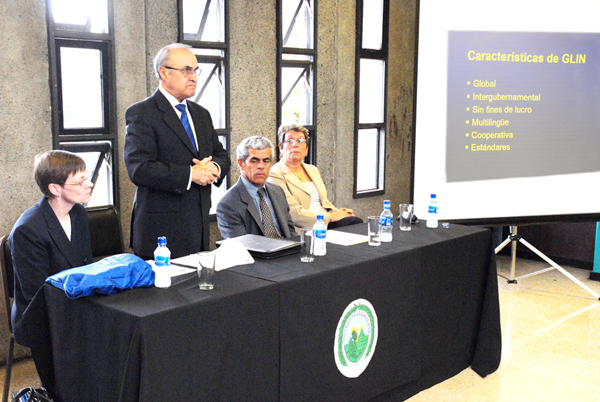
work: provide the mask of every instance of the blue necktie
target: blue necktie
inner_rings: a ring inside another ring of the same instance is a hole
[[[193,133],[193,132],[189,123],[186,111],[186,105],[184,104],[179,104],[175,106],[181,113],[181,121],[191,141],[193,147],[197,155],[197,149],[195,139]]]

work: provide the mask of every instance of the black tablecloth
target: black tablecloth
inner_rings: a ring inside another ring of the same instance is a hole
[[[71,300],[59,289],[46,284],[36,296],[37,314],[37,335],[29,342],[44,385],[48,386],[59,402],[192,401],[278,401],[279,338],[278,287],[272,283],[225,271],[216,272],[217,287],[211,292],[199,291],[197,274],[174,278],[171,288],[138,288],[110,296],[100,296]],[[40,314],[43,304],[48,325],[45,329]],[[44,354],[43,350],[51,350],[51,355]]]
[[[393,241],[374,248],[365,243],[349,247],[327,244],[327,256],[316,257],[314,263],[301,263],[297,255],[233,268],[233,271],[276,282],[280,285],[280,396],[282,401],[366,401],[389,391],[390,400],[402,400],[456,374],[470,365],[482,376],[496,371],[500,361],[501,343],[498,292],[495,261],[490,230],[454,225],[449,228],[428,229],[423,225],[416,225],[411,232],[401,232],[395,227]],[[345,378],[336,367],[333,354],[335,331],[342,313],[348,304],[359,298],[369,300],[377,313],[379,325],[379,337],[374,355],[367,369],[357,378]],[[344,231],[366,234],[366,224],[346,227]]]
[[[501,343],[497,278],[490,231],[457,225],[433,230],[416,225],[411,232],[400,232],[396,227],[393,242],[375,248],[364,244],[347,247],[328,244],[327,255],[309,263],[300,262],[298,254],[271,260],[256,260],[255,264],[240,266],[218,272],[215,291],[199,292],[195,275],[180,276],[169,289],[146,288],[127,291],[117,295],[70,300],[59,290],[46,284],[38,293],[28,312],[34,356],[44,384],[50,386],[60,401],[276,401],[399,401],[454,375],[469,366],[483,376],[495,371],[499,365]],[[334,357],[335,332],[344,309],[357,298],[369,301],[376,312],[379,326],[377,343],[371,362],[358,378],[346,378],[337,368]],[[366,233],[366,224],[344,228],[349,232]]]

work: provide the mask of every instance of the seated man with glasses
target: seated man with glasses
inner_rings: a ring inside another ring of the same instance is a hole
[[[273,144],[268,139],[258,136],[252,136],[243,140],[237,147],[237,162],[241,172],[240,178],[236,184],[227,191],[217,206],[217,216],[218,226],[224,239],[236,237],[247,234],[256,234],[274,238],[288,238],[294,235],[294,227],[284,193],[280,187],[266,182],[271,165],[271,159],[273,152]]]
[[[327,199],[327,191],[318,169],[314,166],[303,162],[308,153],[308,143],[309,137],[307,128],[297,124],[283,125],[278,129],[278,138],[281,157],[279,162],[274,165],[270,171],[268,181],[280,186],[284,190],[297,233],[303,227],[312,227],[316,221],[317,214],[323,214],[325,222],[330,229],[358,223],[362,223],[362,219],[355,216],[353,210],[348,208],[337,208]]]
[[[151,259],[159,236],[166,236],[172,259],[209,249],[209,212],[211,201],[211,183],[219,187],[230,168],[230,157],[219,140],[208,111],[196,103],[188,100],[196,94],[199,71],[197,58],[188,45],[172,44],[161,49],[154,59],[154,71],[160,81],[159,86],[153,95],[129,107],[124,115],[127,123],[124,150],[124,159],[130,179],[137,187],[133,208],[131,230],[131,246],[136,254],[144,259]]]

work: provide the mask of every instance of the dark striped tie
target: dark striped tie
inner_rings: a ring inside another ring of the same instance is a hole
[[[264,230],[264,236],[268,237],[280,239],[281,237],[278,233],[274,225],[272,216],[271,211],[265,199],[264,194],[264,187],[260,189],[259,188],[258,192],[260,199],[260,208],[262,217],[262,221]]]

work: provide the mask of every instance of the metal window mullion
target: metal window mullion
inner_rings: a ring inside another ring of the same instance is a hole
[[[311,6],[310,5],[310,0],[306,0],[306,4],[305,8],[307,9],[307,12],[310,16],[312,22],[312,26],[307,24],[306,29],[306,37],[308,42],[310,39],[310,43],[306,42],[306,48],[313,48],[314,46],[314,33],[313,35],[314,27],[314,14]]]
[[[314,103],[314,92],[312,87],[311,78],[311,71],[310,67],[312,67],[312,65],[306,68],[304,75],[303,73],[304,81],[305,85],[310,96],[306,97],[306,102],[305,106],[306,110],[310,112],[311,116],[310,121],[312,122],[314,116],[312,115]]]
[[[222,56],[203,55],[195,54],[199,63],[214,64],[212,69],[194,101],[198,102],[205,92],[212,79],[217,78],[217,85],[221,90],[218,95],[219,97],[219,112],[223,120],[224,128],[215,128],[217,135],[225,138],[226,150],[230,151],[230,114],[229,112],[230,90],[228,82],[229,46],[227,39],[229,35],[228,12],[228,2],[225,0],[216,0],[216,10],[217,18],[221,27],[218,37],[221,42],[205,41],[200,40],[203,34],[210,14],[209,9],[212,0],[207,0],[204,10],[197,36],[197,40],[188,40],[184,39],[183,26],[183,0],[178,0],[178,22],[179,42],[190,45],[193,49],[202,50],[221,50]],[[230,186],[231,172],[229,172],[226,178],[227,187]],[[211,219],[215,218],[211,214]]]
[[[287,92],[282,101],[282,105],[286,103],[287,100],[291,94],[293,90],[305,74],[308,68],[308,65],[306,68],[305,66],[303,70],[298,76],[298,77],[292,86],[291,86],[289,91]]]
[[[196,58],[199,63],[218,63],[224,60],[223,56],[203,55],[196,55]]]
[[[304,82],[311,96],[314,94],[313,91],[311,80],[310,81],[311,76],[311,72],[310,67],[312,67],[313,66],[308,66],[305,70],[305,71],[302,75],[304,78]]]
[[[224,125],[227,125],[226,119],[227,117],[227,112],[226,108],[227,104],[226,97],[226,84],[224,81],[225,72],[224,61],[220,61],[217,73],[215,75],[216,79],[216,83],[220,90],[219,93],[219,109],[221,116],[225,117]]]
[[[50,0],[46,0],[50,78],[50,86],[52,110],[52,141],[54,149],[61,149],[62,144],[71,144],[77,142],[91,143],[97,141],[106,141],[111,143],[111,149],[104,152],[109,152],[112,165],[109,164],[110,174],[112,185],[108,190],[116,208],[120,208],[119,192],[118,159],[116,155],[118,147],[118,136],[116,132],[116,90],[114,60],[114,25],[113,0],[107,0],[108,33],[98,33],[61,30],[55,22]],[[101,98],[103,123],[101,128],[85,129],[64,129],[62,89],[62,70],[60,52],[60,47],[72,47],[98,50],[101,55]],[[91,30],[91,21],[88,15],[85,27],[86,32]]]
[[[356,198],[360,192],[358,188],[358,166],[359,162],[358,153],[358,149],[360,138],[359,112],[360,100],[360,60],[362,37],[362,32],[363,0],[356,0],[356,23],[355,58],[355,86],[354,119],[354,140],[353,173],[353,197]]]
[[[219,65],[217,62],[213,67],[207,78],[207,79],[201,89],[198,94],[197,99],[200,99],[202,96],[206,88],[209,84],[212,78],[215,74],[215,72],[217,69]]]
[[[380,60],[384,62],[383,105],[383,121],[378,123],[360,123],[360,85],[355,85],[355,131],[354,172],[354,197],[356,198],[371,195],[377,195],[385,193],[385,134],[387,106],[387,61],[388,33],[389,5],[388,0],[383,0],[384,13],[383,17],[382,42],[382,47],[378,50],[362,48],[363,16],[364,0],[357,0],[356,23],[356,36],[355,81],[359,83],[361,75],[360,63],[364,59],[369,59]],[[376,188],[359,190],[357,186],[357,177],[359,132],[364,129],[377,129],[377,149],[375,157],[376,169]]]
[[[59,30],[53,35],[55,39],[69,39],[76,40],[99,41],[108,41],[112,42],[112,35],[109,33],[95,33],[75,31]]]
[[[316,165],[316,145],[317,133],[315,124],[317,111],[316,92],[317,88],[316,71],[317,53],[316,46],[317,14],[317,1],[303,0],[299,2],[289,27],[283,27],[283,2],[286,0],[278,0],[277,3],[277,72],[278,70],[276,87],[277,95],[277,125],[279,126],[282,122],[282,110],[285,103],[300,80],[304,78],[309,90],[311,96],[307,97],[307,102],[310,102],[310,114],[310,120],[312,124],[304,126],[310,131],[311,138],[308,158],[308,162]],[[307,7],[310,14],[312,23],[307,28],[307,40],[310,40],[310,48],[299,48],[285,47],[284,44],[288,41],[297,21],[299,14],[303,7]],[[303,68],[297,79],[290,88],[289,92],[284,95],[282,79],[284,68]],[[284,60],[284,54],[305,56],[310,59],[305,61],[301,60]],[[279,156],[279,149],[277,146],[277,156]],[[310,80],[311,76],[313,81],[311,86]],[[286,28],[285,36],[283,32]]]
[[[112,133],[106,134],[84,134],[79,133],[73,134],[63,135],[57,136],[58,143],[67,142],[95,141],[99,141],[108,140],[113,141],[117,139],[117,135]]]
[[[107,159],[107,165],[110,166],[109,160],[107,158],[107,151],[103,150],[101,150],[95,167],[93,172],[92,173],[92,177],[90,178],[93,184],[95,184],[97,180],[102,164],[102,160]]]
[[[76,153],[80,152],[99,152],[100,154],[96,162],[96,164],[91,176],[90,179],[95,186],[100,169],[102,165],[102,160],[107,160],[107,165],[110,170],[110,152],[113,148],[112,141],[110,145],[105,142],[101,144],[75,143],[70,144],[67,142],[63,142],[60,148],[72,152]]]
[[[217,84],[222,91],[224,92],[226,88],[225,86],[224,77],[224,69],[225,69],[223,60],[220,61],[222,62],[217,63],[217,67],[216,69],[218,70],[215,74]]]
[[[359,123],[358,126],[359,130],[369,129],[373,129],[373,128],[377,129],[381,129],[385,126],[385,122],[379,122],[377,123]]]
[[[313,57],[316,56],[316,51],[313,49],[298,48],[290,47],[283,47],[282,50],[282,55],[285,54],[305,55]]]
[[[303,60],[285,60],[283,61],[282,62],[282,67],[287,68],[307,68],[311,67],[314,63],[313,61]]]
[[[375,164],[376,164],[376,189],[380,189],[380,178],[381,156],[382,158],[381,151],[381,136],[382,134],[380,129],[377,129],[377,136],[376,140],[377,146],[377,152]]]
[[[292,18],[289,26],[285,35],[284,36],[282,44],[283,46],[289,39],[289,37],[293,31],[294,25],[295,27],[296,20],[303,6],[304,0],[300,0],[298,3],[298,6]],[[283,10],[283,6],[282,4],[282,8]]]
[[[222,14],[221,10],[223,9],[224,11],[224,7],[222,6],[222,2],[227,0],[217,0],[217,8],[216,6],[217,12],[217,20],[221,23],[225,24],[225,20],[223,15]],[[226,29],[224,25],[223,29],[219,31],[219,36],[220,42],[224,42],[225,41],[225,37],[224,37]]]
[[[381,59],[386,57],[387,55],[387,48],[383,46],[379,49],[364,48],[360,47],[359,53],[361,58],[370,58]]]
[[[191,40],[186,40],[181,42],[190,45],[194,49],[203,49],[218,50],[227,51],[229,48],[228,44],[224,42],[201,41]],[[201,56],[200,54],[195,56]],[[210,55],[205,57],[211,57]]]
[[[196,39],[201,40],[205,28],[209,13],[209,9],[211,2],[211,0],[207,0],[205,6],[202,17],[201,16],[201,21],[199,25],[198,30],[196,34]]]
[[[72,39],[55,38],[54,42],[56,47],[55,60],[56,70],[55,75],[56,95],[57,105],[56,103],[58,124],[57,125],[57,135],[67,135],[71,131],[85,132],[90,131],[93,133],[106,133],[110,132],[110,128],[112,105],[110,96],[111,90],[111,86],[109,80],[111,68],[111,56],[109,53],[110,45],[105,41],[76,40]],[[102,89],[101,91],[103,111],[102,109],[103,122],[103,126],[99,127],[82,129],[64,129],[64,113],[62,91],[62,63],[61,48],[93,49],[99,51],[101,56],[101,77]]]

